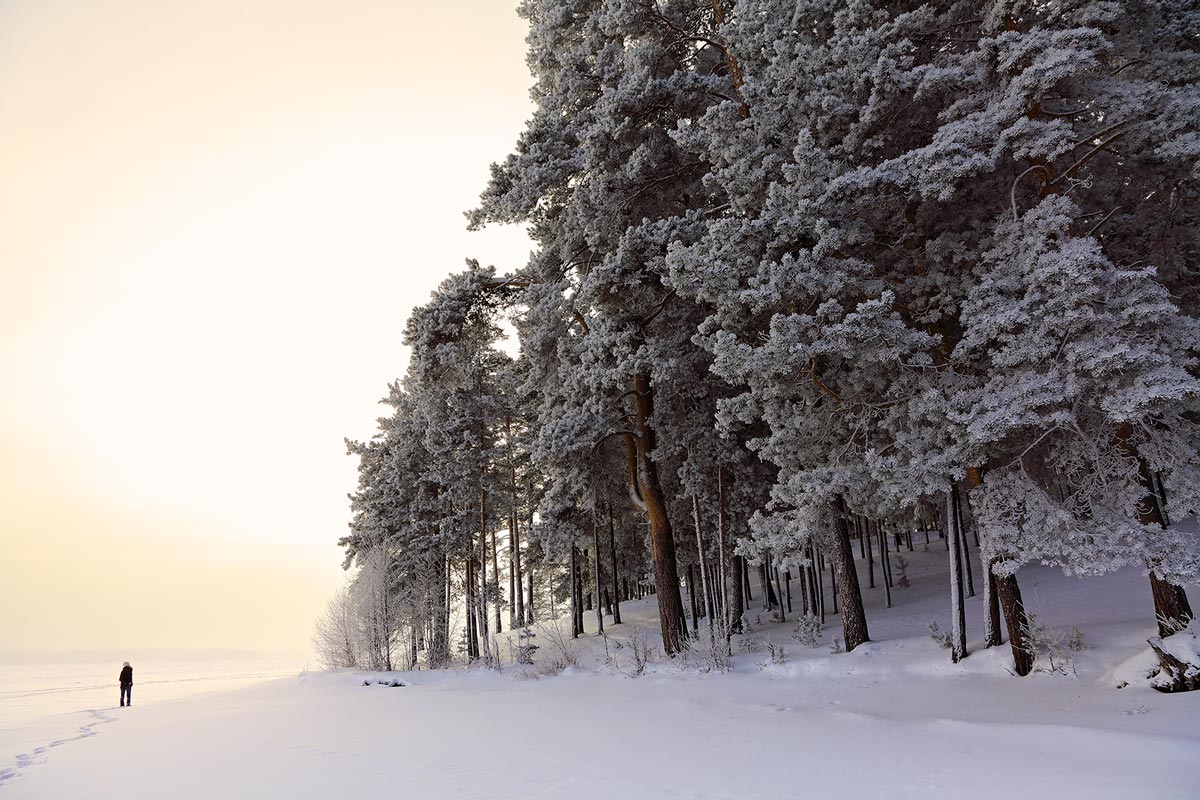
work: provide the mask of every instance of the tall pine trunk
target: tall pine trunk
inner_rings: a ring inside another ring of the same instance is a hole
[[[994,590],[997,604],[1002,611],[1013,657],[1015,674],[1026,677],[1032,670],[1034,659],[1025,639],[1025,633],[1028,628],[1028,622],[1021,595],[1019,584],[1015,574],[998,575],[995,571],[996,564],[1002,560],[1002,556],[993,554],[987,564],[987,578],[995,581]],[[972,488],[981,486],[983,477],[983,468],[971,467],[966,470],[967,479]],[[988,609],[989,625],[998,623],[993,604],[989,602]],[[997,625],[994,638],[999,644],[1000,634]]]
[[[593,532],[593,565],[595,598],[594,602],[597,624],[597,635],[601,635],[604,631],[602,586],[600,566],[600,545],[598,525],[595,506],[595,502],[593,500],[592,526]]]
[[[981,560],[984,572],[985,636],[985,647],[990,648],[1002,644],[1000,612],[1000,604],[998,594],[996,577],[992,571],[992,566],[998,559]]]
[[[974,583],[968,544],[964,522],[963,507],[963,502],[957,486],[953,486],[953,493],[956,527],[960,541],[960,562],[966,582],[966,597],[975,597]]]
[[[729,621],[730,607],[729,587],[730,579],[729,572],[728,544],[726,530],[726,514],[723,469],[718,465],[718,552],[719,598],[719,602],[727,630]]]
[[[953,486],[946,493],[946,503],[947,513],[946,524],[949,547],[951,616],[949,633],[951,638],[952,661],[956,663],[967,656],[965,630],[964,598],[961,574],[960,538],[954,507]]]
[[[834,550],[832,554],[840,605],[846,652],[851,651],[859,645],[870,640],[863,605],[860,587],[858,581],[845,513],[844,503],[840,495],[832,505],[832,512],[835,516],[836,525]]]
[[[517,589],[518,585],[515,572],[515,558],[513,550],[514,544],[514,528],[513,521],[514,517],[510,515],[509,525],[508,548],[508,598],[509,624],[510,630],[515,629],[519,626],[516,615],[517,595]]]
[[[744,632],[743,619],[745,613],[743,584],[744,578],[743,558],[735,554],[731,559],[729,617],[729,630],[731,634]]]
[[[528,573],[528,603],[525,609],[524,625],[529,625],[533,624],[535,620],[534,611],[535,607],[534,598],[534,570],[531,568]]]
[[[576,549],[572,543],[570,554],[570,562],[569,566],[570,574],[570,582],[569,586],[571,601],[572,638],[577,638],[580,633],[580,611],[578,608],[578,592],[577,587],[578,575]]]
[[[615,532],[614,515],[611,500],[607,501],[610,560],[612,567],[612,603],[613,625],[621,625],[620,604],[621,599],[618,578],[618,564],[615,543]]]
[[[664,651],[669,656],[679,653],[687,639],[687,626],[681,596],[673,531],[655,460],[656,432],[650,422],[654,409],[653,389],[648,373],[638,373],[634,380],[636,435],[626,439],[629,454],[630,494],[635,505],[649,523],[655,587]]]
[[[712,598],[709,592],[709,583],[707,574],[705,549],[700,521],[700,515],[698,499],[693,495],[692,499],[694,524],[696,533],[702,595],[707,612],[708,624],[711,630],[713,623],[713,611]]]
[[[491,543],[491,551],[493,571],[493,584],[495,591],[494,617],[495,629],[496,634],[502,632],[501,617],[501,608],[502,598],[500,587],[498,561],[498,546],[497,539],[498,531],[493,527],[490,539]]]
[[[512,452],[511,416],[506,416],[506,438],[509,445],[510,501],[511,522],[510,527],[510,584],[515,585],[515,610],[515,626],[522,626],[526,624],[523,593],[519,525],[519,508],[515,464]]]

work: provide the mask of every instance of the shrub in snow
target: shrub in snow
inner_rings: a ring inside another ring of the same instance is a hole
[[[745,654],[752,654],[758,652],[762,647],[762,641],[756,637],[744,636],[740,640],[739,645]]]
[[[822,627],[818,616],[811,614],[801,614],[791,635],[793,640],[807,647],[814,648],[818,646],[821,635]]]
[[[841,654],[845,651],[842,645],[841,638],[835,634],[830,650],[832,654]]]
[[[655,651],[648,642],[645,633],[641,628],[635,627],[628,641],[628,647],[630,651],[631,670],[627,672],[623,670],[624,674],[635,678],[643,674],[648,664],[654,659]]]
[[[768,640],[767,649],[771,663],[775,665],[780,665],[786,662],[786,649],[783,645],[778,645]]]
[[[927,626],[931,639],[943,648],[948,649],[952,648],[952,638],[951,633],[942,631],[937,621],[931,620]]]
[[[1078,628],[1072,627],[1070,631],[1052,631],[1031,614],[1022,629],[1026,651],[1034,658],[1037,671],[1053,674],[1076,674],[1075,656],[1087,647],[1084,635]]]
[[[546,669],[538,669],[545,674],[556,674],[570,666],[576,666],[578,662],[577,655],[574,651],[570,637],[555,623],[538,625],[544,640],[552,646],[554,655],[549,662],[543,662],[538,666]]]
[[[697,638],[686,641],[680,653],[680,665],[686,669],[693,669],[703,672],[726,672],[729,668],[729,649],[727,637],[718,633],[721,627],[718,623],[717,630],[706,633],[700,633]]]
[[[909,564],[908,560],[900,555],[896,555],[896,565],[898,576],[895,584],[900,588],[909,588],[911,583],[907,575],[906,569]]]
[[[729,620],[722,615],[711,621],[705,634],[700,634],[691,649],[700,655],[708,669],[720,672],[726,672],[730,668],[729,659],[732,654],[730,642],[731,632],[731,626]]]
[[[537,636],[527,625],[520,630],[518,637],[518,645],[514,657],[514,661],[519,664],[529,665],[534,663],[534,653],[540,648],[532,640]]]

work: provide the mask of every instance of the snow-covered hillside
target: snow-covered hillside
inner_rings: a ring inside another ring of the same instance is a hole
[[[1021,571],[1029,609],[1053,632],[1079,627],[1086,645],[1061,672],[1012,676],[1007,648],[980,650],[980,598],[969,600],[970,656],[956,666],[926,631],[931,619],[946,624],[944,556],[936,543],[911,555],[911,589],[897,589],[897,606],[883,609],[882,590],[865,590],[873,642],[850,653],[831,653],[837,618],[828,620],[816,649],[793,641],[794,614],[781,624],[750,611],[751,632],[736,640],[730,672],[708,671],[701,655],[670,661],[657,657],[637,676],[633,639],[657,651],[654,598],[623,605],[624,624],[572,641],[544,625],[534,629],[540,646],[533,666],[393,674],[311,673],[236,691],[130,709],[91,709],[81,721],[91,736],[19,757],[0,783],[0,793],[15,800],[64,798],[320,798],[389,794],[426,798],[789,798],[982,798],[1041,797],[1194,799],[1200,781],[1200,696],[1158,694],[1144,678],[1153,660],[1144,641],[1155,633],[1146,581],[1132,569],[1099,578],[1074,579],[1043,567]],[[774,664],[766,642],[786,648]]]

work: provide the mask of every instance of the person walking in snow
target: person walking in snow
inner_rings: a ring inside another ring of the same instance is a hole
[[[127,705],[131,706],[131,691],[133,683],[133,671],[129,662],[125,662],[119,676],[120,688],[120,706],[123,707]]]

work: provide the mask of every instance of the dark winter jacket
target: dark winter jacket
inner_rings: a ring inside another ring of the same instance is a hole
[[[120,684],[122,686],[129,686],[133,684],[133,671],[131,666],[125,666],[121,671],[119,678]]]

